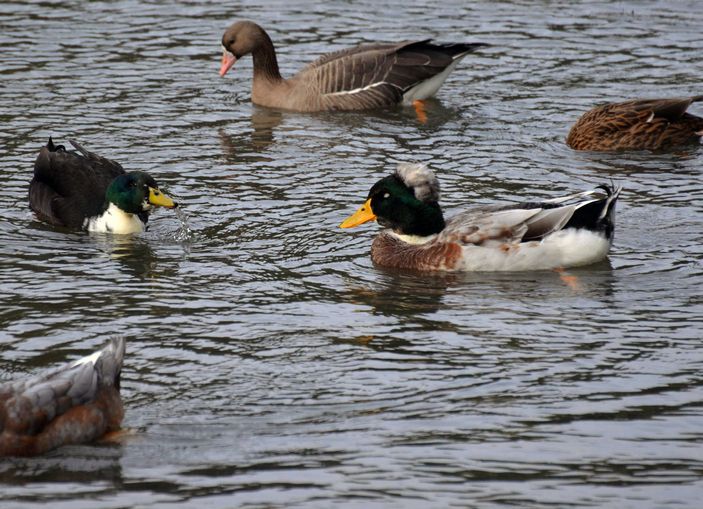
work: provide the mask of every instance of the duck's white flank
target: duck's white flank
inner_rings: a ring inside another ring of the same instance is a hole
[[[144,231],[144,225],[137,215],[124,212],[111,202],[108,208],[102,215],[86,219],[86,229],[91,232],[106,233],[125,234],[138,233]]]
[[[563,267],[571,267],[587,265],[600,261],[606,257],[610,246],[610,241],[602,234],[590,230],[569,228],[551,234],[540,241],[532,241],[517,243],[494,244],[487,246],[480,246],[472,245],[462,246],[463,254],[461,264],[455,269],[469,271],[506,271],[545,270]]]

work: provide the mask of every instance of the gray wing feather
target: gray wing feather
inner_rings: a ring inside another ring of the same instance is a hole
[[[102,386],[114,386],[118,384],[125,350],[125,338],[113,338],[107,346],[100,351],[96,359],[91,356],[44,372],[26,379],[0,385],[0,405],[4,407],[7,421],[0,423],[0,428],[25,429],[36,432],[58,415],[62,414],[71,407],[92,401]]]
[[[524,235],[523,240],[539,239],[544,237],[563,228],[571,218],[576,208],[575,204],[568,206],[550,209],[546,209],[541,211],[526,222],[527,230]]]
[[[612,234],[612,211],[622,188],[600,186],[597,189],[533,203],[507,206],[495,206],[470,209],[448,220],[446,228],[439,235],[440,240],[457,242],[464,244],[484,245],[488,242],[517,242],[539,240],[566,227],[585,228],[599,231],[605,229],[608,236]]]

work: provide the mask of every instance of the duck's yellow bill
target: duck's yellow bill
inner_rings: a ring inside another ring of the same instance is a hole
[[[371,207],[371,199],[368,199],[357,211],[340,224],[340,228],[352,228],[358,226],[362,224],[376,219],[376,215],[372,212]]]
[[[176,202],[156,188],[149,187],[149,197],[148,199],[149,203],[155,206],[160,206],[168,208],[174,208],[178,206]]]

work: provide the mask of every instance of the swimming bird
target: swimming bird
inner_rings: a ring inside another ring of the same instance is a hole
[[[402,102],[409,103],[433,96],[459,62],[469,53],[487,44],[479,43],[431,43],[429,39],[388,44],[382,43],[367,44],[323,55],[291,78],[285,80],[280,74],[274,46],[268,34],[258,25],[250,21],[237,21],[226,30],[222,38],[223,53],[219,76],[224,76],[236,61],[249,54],[253,57],[253,70],[252,101],[257,105],[296,111],[361,110],[388,106]]]
[[[375,219],[384,229],[372,242],[371,255],[373,262],[381,266],[429,271],[517,271],[562,268],[591,264],[605,258],[613,240],[615,203],[622,189],[604,185],[592,190],[541,201],[473,208],[460,213],[445,222],[439,203],[439,183],[433,172],[423,164],[399,164],[394,173],[380,180],[372,187],[364,204],[341,224],[340,228],[351,228]]]
[[[641,99],[598,106],[583,114],[570,130],[566,142],[572,148],[578,150],[604,151],[617,150],[660,150],[700,141],[703,134],[703,118],[687,113],[687,109],[694,102],[703,101],[703,95],[689,97],[665,99]]]
[[[53,225],[98,232],[106,232],[119,234],[136,233],[144,230],[151,209],[155,206],[170,208],[177,207],[177,203],[161,192],[155,180],[145,172],[135,171],[127,173],[119,163],[90,152],[73,140],[68,140],[78,151],[67,151],[63,145],[55,145],[50,137],[46,146],[41,148],[34,167],[34,175],[29,188],[29,201],[31,209],[42,219]]]
[[[85,443],[98,439],[107,433],[119,429],[124,413],[120,393],[120,376],[125,350],[125,338],[114,338],[102,349],[86,357],[23,379],[0,384],[0,456],[29,456],[41,454],[63,445]]]

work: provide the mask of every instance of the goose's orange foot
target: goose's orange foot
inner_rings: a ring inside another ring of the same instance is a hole
[[[425,100],[414,100],[412,104],[414,108],[419,122],[423,124],[427,123],[427,116],[425,108]]]
[[[555,271],[559,274],[560,280],[564,283],[573,291],[577,292],[581,290],[582,288],[579,278],[577,276],[573,275],[566,274],[565,270],[562,268],[556,268]]]
[[[366,346],[374,339],[374,335],[362,335],[364,336],[359,336],[354,339],[354,342],[361,345]]]

